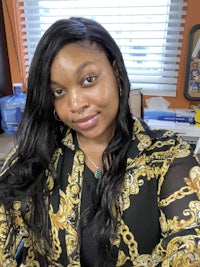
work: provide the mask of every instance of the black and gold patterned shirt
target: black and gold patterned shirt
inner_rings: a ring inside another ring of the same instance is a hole
[[[140,121],[135,118],[133,139],[128,154],[127,167],[122,190],[118,198],[121,215],[117,230],[117,239],[112,241],[116,257],[110,266],[123,267],[135,266],[139,267],[154,266],[166,267],[171,266],[191,266],[196,267],[200,265],[200,167],[193,154],[190,145],[169,131],[153,131]],[[91,206],[95,188],[98,181],[94,178],[93,174],[84,163],[84,153],[78,148],[77,141],[72,131],[68,130],[63,141],[63,146],[54,153],[53,161],[58,172],[59,186],[55,185],[51,176],[48,176],[49,186],[52,191],[49,213],[49,217],[51,222],[52,248],[53,253],[52,257],[59,267],[94,267],[97,262],[97,246],[91,232],[87,229],[81,230],[81,243],[79,239],[78,229],[81,212]],[[5,221],[4,209],[0,206],[0,267],[16,267],[17,264],[13,256],[23,237],[24,259],[20,266],[33,267],[42,267],[32,248],[31,241],[31,235],[21,219],[19,209],[21,203],[17,201],[14,205],[16,212],[16,223],[20,229],[12,250],[8,251],[4,249],[9,237]]]

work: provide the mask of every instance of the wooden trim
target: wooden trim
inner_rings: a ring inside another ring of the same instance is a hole
[[[23,84],[23,91],[26,91],[26,89],[25,64],[23,51],[22,38],[22,33],[21,29],[22,27],[20,24],[22,20],[20,16],[20,12],[19,5],[18,1],[12,0],[6,1],[8,0],[2,0],[3,11],[4,15],[5,27],[7,41],[9,60],[10,65],[11,79],[12,83],[18,82]]]
[[[12,92],[12,88],[11,79],[9,62],[8,55],[7,46],[7,42],[6,38],[4,21],[3,16],[2,2],[0,2],[0,63],[1,61],[0,67],[0,71],[1,75],[0,80],[0,97],[11,94]],[[0,134],[1,132],[1,126],[0,128]]]

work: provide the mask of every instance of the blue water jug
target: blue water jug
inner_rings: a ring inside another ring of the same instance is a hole
[[[22,114],[24,110],[26,100],[26,96],[27,95],[22,92],[22,84],[18,83],[14,83],[13,86],[13,95],[11,95],[0,98],[1,121],[1,126],[4,132],[8,134],[9,135],[14,135],[16,132],[18,128],[19,124],[21,120]]]

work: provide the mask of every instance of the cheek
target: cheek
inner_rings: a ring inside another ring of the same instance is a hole
[[[113,92],[109,94],[107,93],[104,99],[99,106],[101,107],[102,114],[104,114],[105,118],[107,118],[109,121],[112,117],[113,120],[116,116],[119,108],[119,98],[118,93],[113,91]]]
[[[117,85],[114,83],[109,86],[105,86],[105,90],[103,90],[103,92],[101,96],[102,99],[104,99],[104,104],[106,105],[110,105],[112,107],[113,105],[113,108],[119,105],[119,94]],[[102,103],[103,105],[103,100]]]
[[[68,113],[67,115],[68,111],[67,104],[65,101],[61,100],[57,100],[55,101],[54,102],[54,107],[56,111],[57,114],[61,120],[65,117],[65,120],[67,116],[68,118]]]

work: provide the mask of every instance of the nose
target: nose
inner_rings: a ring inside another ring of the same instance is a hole
[[[73,90],[69,96],[70,99],[70,103],[69,108],[70,112],[74,113],[83,114],[83,112],[89,105],[83,94],[83,93],[80,92],[80,90]]]

